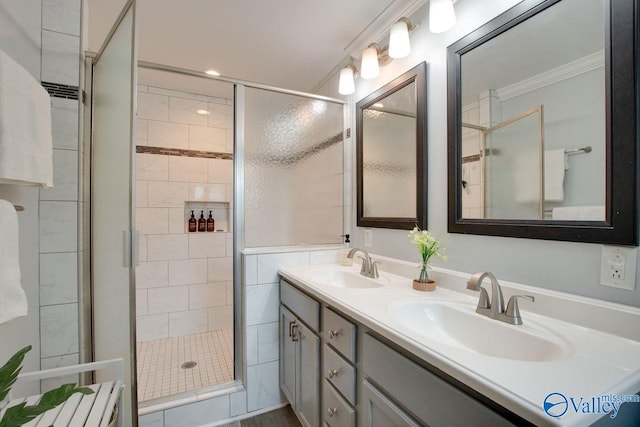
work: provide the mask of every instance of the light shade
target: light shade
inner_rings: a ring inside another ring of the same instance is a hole
[[[372,79],[378,77],[379,73],[378,53],[378,49],[376,45],[371,45],[365,49],[362,54],[361,72],[360,74],[362,78],[368,79]]]
[[[410,26],[406,19],[401,19],[391,26],[389,41],[389,56],[392,58],[402,58],[407,56],[410,52],[409,25]]]
[[[344,95],[349,95],[355,93],[354,70],[352,66],[348,66],[340,70],[339,83],[339,94]]]
[[[429,28],[432,33],[442,33],[452,28],[456,21],[453,4],[453,0],[430,0]]]

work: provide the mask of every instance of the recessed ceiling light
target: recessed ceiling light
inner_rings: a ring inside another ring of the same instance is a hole
[[[211,69],[207,69],[209,70],[205,70],[205,73],[212,76],[220,76],[220,73],[215,70]]]
[[[199,114],[202,115],[207,115],[211,113],[208,110],[200,109],[196,111],[198,115]]]

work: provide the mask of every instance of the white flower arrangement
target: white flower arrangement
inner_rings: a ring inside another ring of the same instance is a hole
[[[443,260],[447,259],[446,255],[444,255],[444,248],[440,246],[440,242],[427,230],[421,230],[417,225],[408,233],[412,243],[415,244],[422,257],[422,264],[419,279],[416,281],[423,283],[427,283],[429,280],[427,268],[431,257],[435,256]]]

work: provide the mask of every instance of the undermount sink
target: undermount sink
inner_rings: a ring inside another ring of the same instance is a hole
[[[391,308],[392,314],[403,326],[427,338],[448,345],[489,356],[515,360],[543,362],[566,358],[573,352],[571,344],[560,336],[549,330],[524,318],[524,325],[514,326],[475,313],[475,305],[448,302],[419,300],[405,300],[394,303]]]
[[[307,279],[311,282],[318,285],[338,287],[341,288],[353,288],[360,289],[384,287],[384,278],[374,279],[366,278],[354,271],[330,268],[314,269]]]

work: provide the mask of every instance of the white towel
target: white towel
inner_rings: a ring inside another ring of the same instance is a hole
[[[51,102],[47,91],[28,72],[0,49],[0,184],[12,184],[33,185],[49,188],[53,186],[52,141],[51,120]]]
[[[597,205],[595,206],[584,206],[562,207],[553,208],[552,213],[552,219],[559,220],[573,220],[596,221],[605,221],[605,206],[601,205]]]
[[[27,315],[28,309],[26,296],[21,286],[20,279],[18,232],[18,218],[13,204],[0,199],[0,324],[4,323],[17,317],[23,316]]]
[[[552,150],[544,150],[544,171],[545,183],[544,187],[545,195],[544,197],[546,202],[560,202],[564,201],[564,186],[565,172],[568,168],[567,156],[564,149],[556,149]]]

